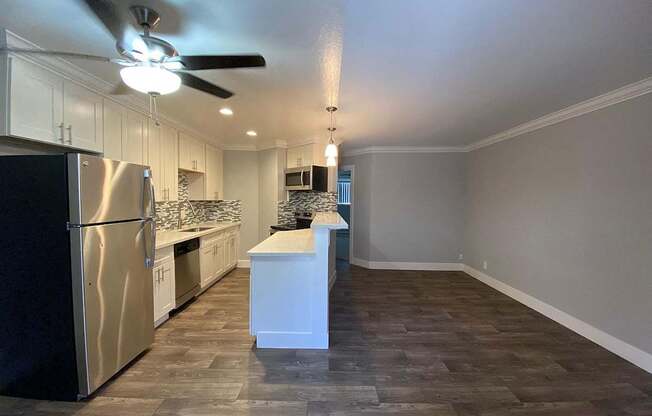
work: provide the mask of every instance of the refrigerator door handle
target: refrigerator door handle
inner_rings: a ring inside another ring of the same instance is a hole
[[[145,266],[148,268],[153,268],[155,260],[156,233],[156,222],[154,218],[149,218],[144,220],[143,227],[145,228],[149,227],[150,228],[149,232],[145,232],[144,242],[145,256]]]
[[[152,173],[150,168],[146,168],[144,172],[144,181],[143,204],[143,215],[145,219],[149,218],[153,219],[156,215],[155,198],[155,191],[153,182],[152,177]],[[145,200],[145,195],[147,195],[147,200]]]

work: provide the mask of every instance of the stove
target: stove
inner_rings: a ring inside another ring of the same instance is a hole
[[[295,212],[295,225],[272,225],[270,228],[270,235],[271,235],[278,231],[286,231],[300,229],[305,229],[310,228],[311,223],[314,218],[314,213],[305,211],[298,212]]]

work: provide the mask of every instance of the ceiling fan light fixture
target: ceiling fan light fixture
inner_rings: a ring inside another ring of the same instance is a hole
[[[140,92],[148,94],[165,95],[177,91],[182,83],[180,77],[176,74],[163,68],[156,66],[137,65],[137,66],[126,67],[121,69],[120,74],[122,79],[126,85]]]

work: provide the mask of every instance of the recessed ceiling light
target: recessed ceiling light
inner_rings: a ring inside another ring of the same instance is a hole
[[[253,130],[249,130],[245,133],[249,136],[253,137],[257,136],[257,132]]]
[[[218,111],[223,115],[229,116],[233,115],[233,111],[229,108],[226,107],[222,108]]]

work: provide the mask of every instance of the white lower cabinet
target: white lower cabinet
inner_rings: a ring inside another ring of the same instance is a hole
[[[234,268],[237,264],[237,248],[238,234],[237,230],[225,230],[210,234],[201,238],[200,261],[201,289],[203,290],[210,286]]]
[[[169,246],[160,249],[156,251],[156,256],[153,271],[154,313],[154,327],[158,326],[167,320],[170,311],[174,308],[175,292],[174,255],[173,250],[173,246]]]

